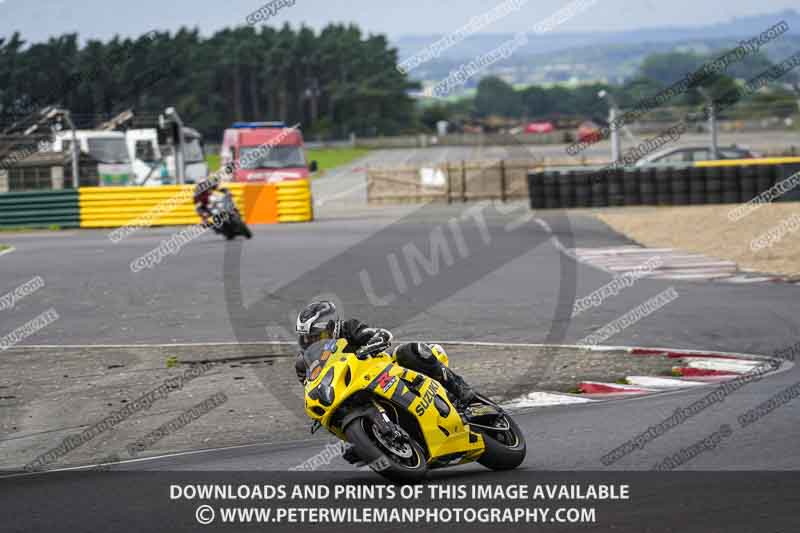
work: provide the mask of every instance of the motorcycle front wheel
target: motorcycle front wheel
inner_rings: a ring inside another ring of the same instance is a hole
[[[421,446],[412,439],[406,439],[402,442],[389,441],[381,435],[376,426],[366,417],[362,417],[350,423],[345,432],[349,442],[354,446],[355,451],[362,461],[375,471],[386,478],[396,482],[407,483],[413,483],[421,481],[425,478],[428,470],[425,454]]]

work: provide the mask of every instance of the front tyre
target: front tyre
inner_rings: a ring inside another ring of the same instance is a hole
[[[352,444],[357,455],[371,468],[384,477],[393,481],[403,483],[415,483],[423,480],[428,472],[427,463],[424,452],[420,445],[412,439],[407,439],[403,442],[390,442],[381,436],[376,426],[366,417],[360,417],[349,424],[345,431],[348,441]]]
[[[486,449],[478,461],[481,465],[493,470],[510,470],[516,468],[524,461],[526,454],[526,444],[524,436],[516,422],[510,416],[504,415],[497,418],[494,425],[496,429],[491,430],[481,427],[473,428],[482,434]]]

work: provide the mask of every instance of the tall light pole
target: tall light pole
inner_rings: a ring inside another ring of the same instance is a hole
[[[800,83],[796,82],[793,82],[792,86],[794,90],[797,97],[797,100],[798,112],[800,112]]]
[[[710,147],[712,159],[716,160],[719,159],[718,132],[717,112],[716,105],[711,94],[704,87],[698,87],[698,91],[704,98],[706,100],[710,133]]]
[[[75,126],[71,119],[70,110],[56,110],[57,111],[53,116],[59,115],[70,129],[71,131],[71,149],[72,155],[71,159],[72,177],[72,185],[73,189],[77,189],[80,183],[79,174],[80,145],[77,138]]]
[[[185,184],[185,156],[184,141],[183,124],[181,119],[174,107],[168,107],[165,111],[165,116],[177,126],[177,137],[175,161],[176,163],[176,177],[179,185]],[[162,122],[161,127],[165,126]]]
[[[619,130],[615,125],[619,114],[619,108],[613,96],[605,90],[602,90],[598,92],[598,97],[607,101],[609,105],[609,126],[611,138],[612,152],[612,162],[618,162],[621,158],[621,144]]]

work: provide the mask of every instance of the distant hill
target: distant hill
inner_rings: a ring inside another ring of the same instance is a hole
[[[615,82],[630,76],[648,54],[689,49],[702,53],[707,53],[734,45],[738,40],[756,36],[762,31],[781,21],[788,22],[790,31],[763,50],[773,60],[781,59],[800,49],[800,12],[789,9],[778,13],[733,19],[729,22],[700,27],[669,27],[617,32],[553,33],[541,36],[529,35],[529,43],[504,62],[490,69],[491,74],[501,73],[516,83],[543,81],[566,81],[571,76],[579,80],[602,79]],[[470,37],[442,54],[440,58],[412,70],[411,77],[421,80],[433,80],[446,77],[450,70],[478,55],[486,52],[513,38],[513,34],[480,34]],[[401,61],[444,36],[438,35],[400,37],[391,44],[398,48]]]

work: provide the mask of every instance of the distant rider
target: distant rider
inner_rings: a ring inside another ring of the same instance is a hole
[[[334,304],[328,301],[319,301],[309,305],[297,316],[296,329],[299,345],[302,350],[322,339],[344,339],[348,341],[347,351],[354,352],[363,347],[387,345],[392,336],[388,330],[370,327],[356,319],[341,320]],[[456,401],[462,405],[467,405],[473,400],[475,393],[463,379],[439,361],[433,353],[430,346],[424,343],[407,343],[399,346],[393,351],[399,365],[424,374],[440,382]],[[296,359],[295,368],[298,379],[303,383],[306,377],[306,364],[301,352]]]
[[[213,193],[219,189],[219,182],[215,180],[206,179],[201,181],[196,185],[193,198],[197,214],[202,218],[203,224],[208,225],[208,221],[212,214],[210,210],[210,200]]]

